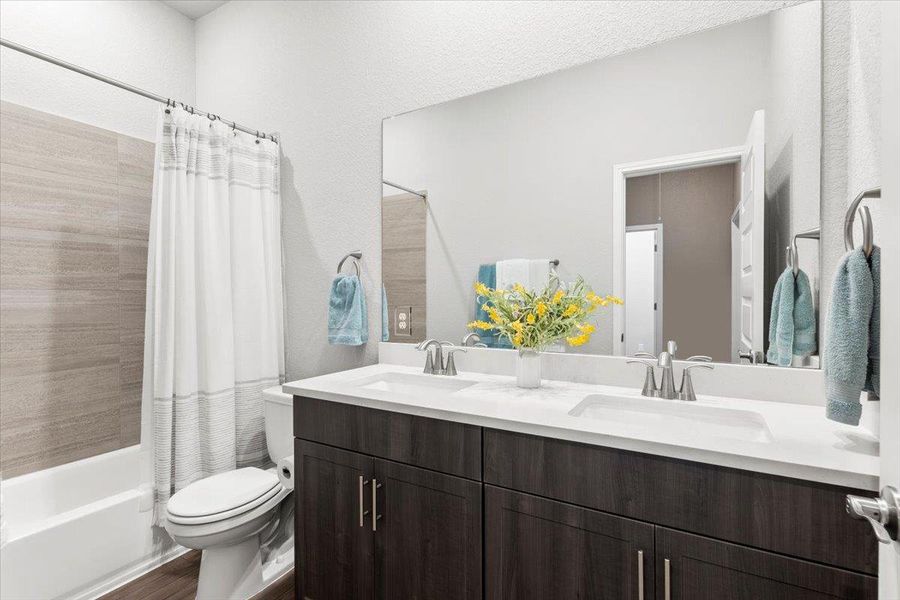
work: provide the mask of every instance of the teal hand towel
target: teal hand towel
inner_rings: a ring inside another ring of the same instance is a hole
[[[874,299],[873,278],[864,252],[859,247],[847,253],[841,260],[836,271],[826,323],[827,341],[825,359],[826,415],[830,420],[853,425],[858,425],[862,409],[860,395],[866,383],[868,363],[870,328]]]
[[[385,287],[382,284],[382,341],[387,342],[390,338],[389,313],[388,308],[388,304]]]
[[[481,264],[478,270],[477,281],[492,289],[496,288],[496,263]],[[484,299],[479,297],[476,293],[475,300],[475,320],[490,322],[489,314],[483,309]],[[487,330],[478,332],[482,342],[489,347],[496,347],[498,337],[495,330]]]
[[[778,279],[774,289],[770,315],[769,334],[769,347],[766,357],[768,363],[783,366],[790,366],[793,356],[807,357],[816,351],[816,320],[811,288],[808,277],[801,269],[795,277],[791,268],[787,268]]]
[[[330,344],[341,345],[362,345],[368,341],[368,327],[365,296],[359,276],[339,274],[333,281],[330,294],[328,322],[328,339]]]
[[[868,366],[865,390],[880,396],[880,248],[875,246],[869,258],[869,264],[873,285],[873,307],[869,330]]]

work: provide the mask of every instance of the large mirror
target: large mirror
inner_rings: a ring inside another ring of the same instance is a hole
[[[383,124],[383,278],[388,307],[385,340],[414,343],[430,337],[460,343],[480,308],[473,287],[478,280],[494,288],[519,283],[538,290],[556,276],[564,285],[581,276],[597,294],[621,296],[625,304],[597,312],[597,329],[588,343],[575,349],[558,346],[551,350],[619,355],[662,351],[667,340],[677,340],[679,356],[704,355],[721,362],[813,366],[818,365],[820,178],[821,114],[821,4],[810,2],[614,57],[386,119]],[[771,317],[781,307],[780,288],[789,273],[797,307],[809,313],[795,325],[805,344],[787,353],[769,353]],[[481,331],[484,344],[509,348],[509,341]]]

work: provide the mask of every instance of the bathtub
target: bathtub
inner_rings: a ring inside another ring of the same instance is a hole
[[[0,597],[4,600],[85,600],[96,597],[180,554],[186,550],[173,543],[164,530],[152,526],[152,487],[141,482],[149,480],[149,461],[138,445],[3,481],[1,485],[3,497],[2,517],[7,526],[6,543],[0,550]]]

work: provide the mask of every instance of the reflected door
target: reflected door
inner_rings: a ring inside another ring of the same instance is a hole
[[[764,110],[758,110],[753,115],[741,159],[741,197],[737,212],[737,222],[740,238],[740,284],[735,300],[740,306],[737,329],[739,357],[755,362],[763,357],[764,349],[764,215],[765,203]]]
[[[627,227],[625,239],[625,350],[627,355],[631,356],[638,352],[660,353],[662,344],[662,224],[655,225]]]

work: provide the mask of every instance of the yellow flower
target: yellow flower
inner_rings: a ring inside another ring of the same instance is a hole
[[[576,327],[584,334],[590,335],[590,334],[594,333],[596,329],[594,325],[587,323],[583,324],[580,324]]]
[[[491,319],[495,323],[501,323],[503,320],[499,313],[498,313],[496,309],[488,307],[487,311]]]
[[[489,295],[491,290],[486,285],[481,282],[477,282],[474,287],[476,293],[480,296],[484,296]]]
[[[524,294],[527,292],[526,291],[524,287],[521,283],[517,283],[513,285],[513,290],[518,293],[520,294]]]
[[[514,346],[519,346],[522,344],[523,340],[523,334],[521,333],[516,333],[514,336],[512,341]]]
[[[568,337],[566,339],[568,343],[572,346],[579,346],[585,344],[589,340],[589,336],[584,334],[578,336]]]
[[[527,323],[530,324],[534,324],[536,320],[535,315],[530,313],[529,313],[526,318]]]
[[[612,295],[606,297],[608,301],[618,305],[623,305],[624,303],[622,299],[616,296],[610,296]]]
[[[475,329],[488,330],[493,329],[494,326],[490,323],[483,321],[477,320],[467,324],[467,327],[471,329]]]
[[[510,322],[510,327],[515,331],[519,333],[521,333],[524,327],[524,325],[519,321],[515,321],[511,323]]]
[[[562,290],[558,290],[554,295],[552,299],[552,303],[555,304],[559,304],[559,303],[565,295],[564,291]]]
[[[542,317],[546,314],[547,310],[547,306],[544,302],[539,302],[536,306],[536,310],[538,317]]]
[[[579,311],[579,307],[575,304],[569,304],[563,313],[562,317],[570,317],[576,315]]]

